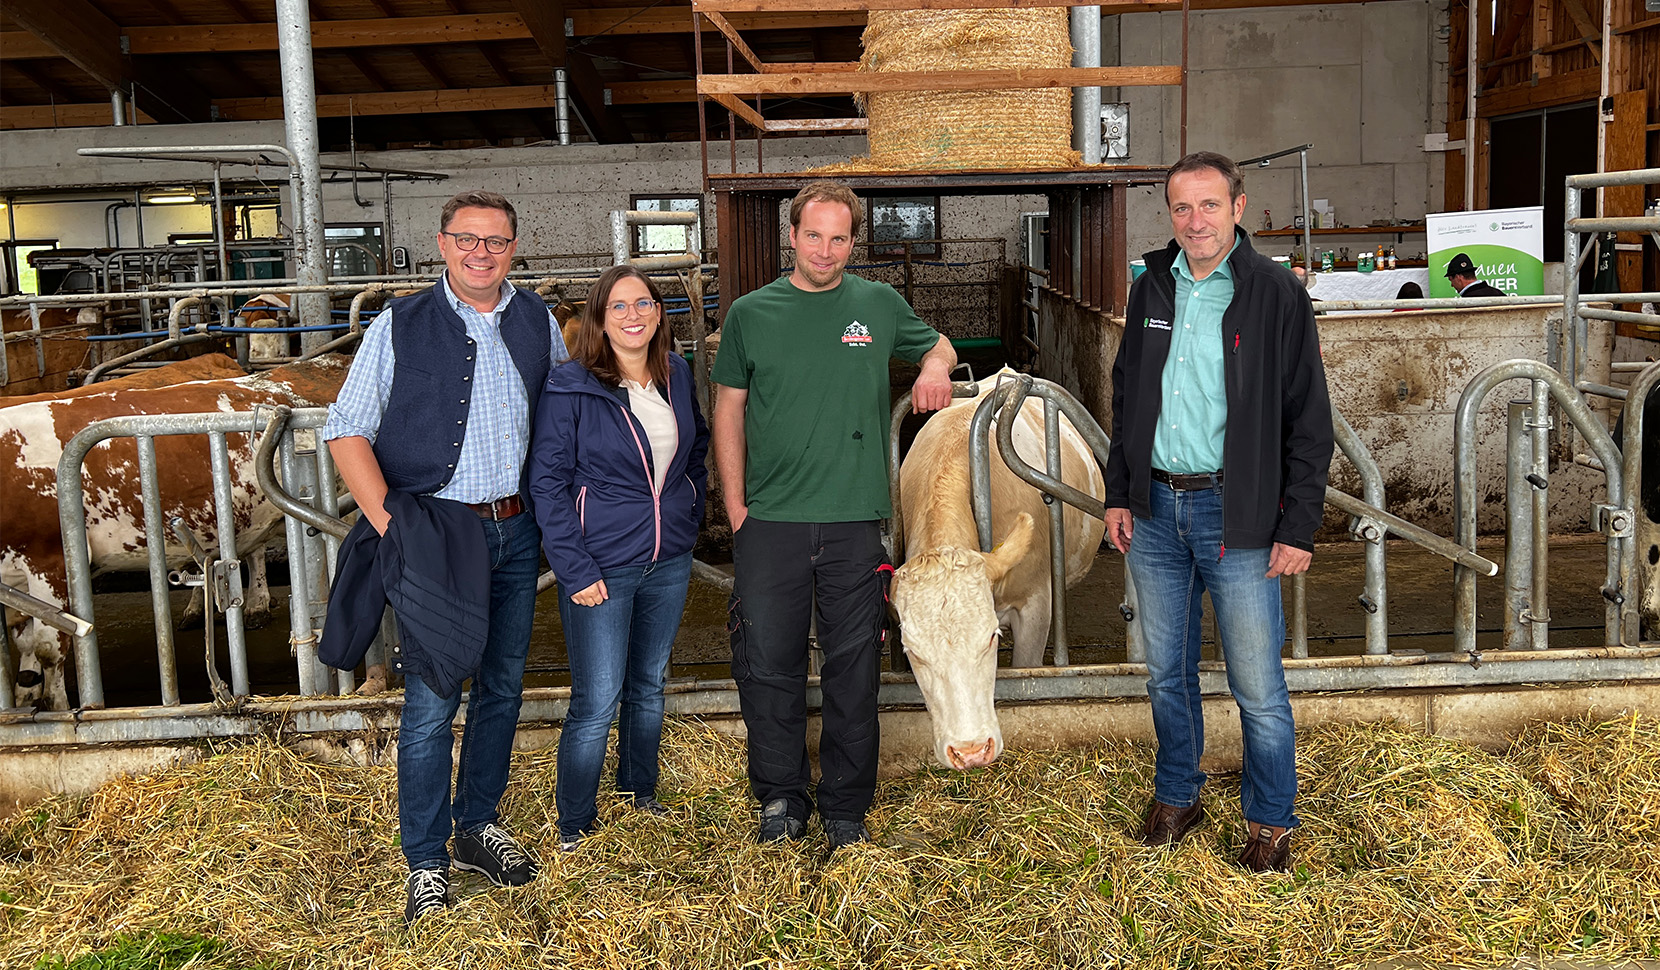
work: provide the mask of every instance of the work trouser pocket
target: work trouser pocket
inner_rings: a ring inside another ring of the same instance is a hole
[[[733,678],[738,681],[747,681],[750,676],[747,639],[748,625],[744,617],[741,598],[735,594],[729,598],[727,627],[731,648],[731,670]]]

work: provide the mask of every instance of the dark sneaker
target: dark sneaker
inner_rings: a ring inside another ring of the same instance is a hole
[[[801,839],[804,828],[804,821],[788,815],[788,802],[781,798],[767,803],[763,808],[757,838],[759,843],[766,843]]]
[[[672,811],[653,796],[647,796],[636,800],[633,804],[636,810],[655,816],[668,816]]]
[[[412,923],[421,916],[448,908],[450,901],[447,869],[426,869],[411,870],[407,880],[407,897],[404,921],[406,925]]]
[[[580,833],[570,836],[560,835],[559,850],[566,853],[575,852],[579,847],[581,842],[585,837],[587,833]]]
[[[523,885],[533,880],[538,872],[538,866],[514,838],[496,824],[491,823],[474,832],[455,834],[452,861],[455,868],[479,873],[495,885],[503,887]]]
[[[1152,847],[1176,844],[1204,819],[1204,812],[1200,801],[1188,807],[1171,806],[1154,800],[1137,835],[1143,844]]]
[[[869,832],[860,820],[824,819],[823,826],[831,851],[851,845],[870,841]]]
[[[1238,860],[1241,866],[1256,873],[1275,871],[1290,872],[1290,861],[1291,829],[1282,830],[1276,839],[1274,829],[1267,826],[1257,826],[1255,835],[1249,839]]]

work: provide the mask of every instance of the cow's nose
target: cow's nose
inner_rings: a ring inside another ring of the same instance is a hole
[[[988,736],[984,742],[962,745],[947,745],[947,754],[952,766],[957,769],[964,770],[988,765],[995,761],[998,753],[994,739]]]

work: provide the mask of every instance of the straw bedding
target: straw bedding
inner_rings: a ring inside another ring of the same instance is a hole
[[[1082,158],[1071,146],[1071,91],[1063,88],[949,92],[875,92],[858,99],[868,119],[869,156],[816,170],[823,172],[926,170],[1063,168],[1077,166]],[[981,71],[1071,67],[1071,49],[1066,7],[1019,10],[975,11],[871,11],[863,38],[862,72]]]
[[[1311,730],[1301,737],[1302,829],[1295,874],[1252,876],[1231,865],[1239,842],[1236,780],[1214,778],[1205,795],[1209,821],[1177,850],[1144,850],[1127,836],[1151,791],[1149,749],[1111,741],[1089,750],[1019,751],[975,774],[929,771],[883,783],[870,822],[879,842],[826,856],[821,834],[793,846],[754,846],[742,742],[687,721],[670,724],[660,793],[676,812],[658,819],[606,804],[603,831],[570,855],[553,850],[553,752],[518,755],[504,817],[544,858],[543,877],[525,889],[505,892],[458,873],[458,906],[406,930],[400,925],[402,889],[393,769],[320,765],[268,741],[227,746],[200,763],[149,778],[119,781],[87,797],[53,799],[0,824],[0,967],[60,967],[118,943],[203,938],[189,967],[675,967],[705,968],[1358,967],[1397,957],[1443,966],[1498,966],[1520,957],[1635,958],[1660,957],[1660,722],[1631,718],[1539,725],[1499,756],[1388,724]]]

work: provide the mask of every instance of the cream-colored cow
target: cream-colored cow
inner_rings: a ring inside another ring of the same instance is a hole
[[[975,408],[998,382],[993,378],[979,398],[958,400],[931,418],[921,430],[900,468],[906,563],[894,574],[892,595],[906,651],[933,722],[936,756],[941,764],[964,770],[992,763],[1004,746],[993,702],[999,627],[1011,630],[1014,667],[1041,666],[1051,622],[1050,519],[1039,491],[1015,477],[998,455],[992,428],[991,497],[995,550],[980,553],[970,502],[969,431]],[[1085,577],[1099,548],[1103,522],[1068,506],[1064,514],[1067,586]],[[1103,474],[1084,439],[1063,419],[1061,446],[1063,481],[1089,494],[1104,498]],[[1030,465],[1043,469],[1043,402],[1034,397],[1027,399],[1012,429],[1016,452]],[[1007,380],[1014,372],[1005,370],[997,376]]]

